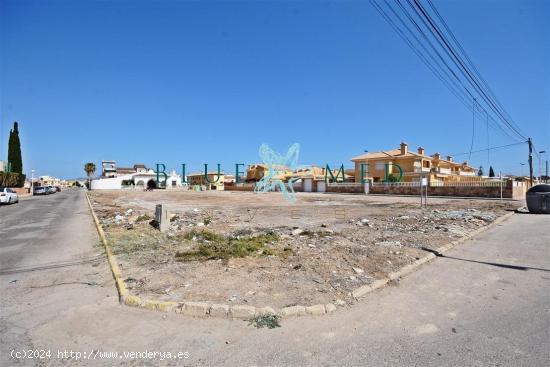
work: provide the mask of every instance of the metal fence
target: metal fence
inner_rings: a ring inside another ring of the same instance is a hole
[[[502,180],[478,180],[443,181],[439,181],[433,180],[427,184],[431,187],[495,187],[506,186],[506,181]],[[410,182],[377,182],[371,183],[372,187],[421,187],[421,181],[412,181]]]
[[[432,181],[428,184],[432,187],[497,187],[506,186],[506,182],[503,180],[473,180],[469,181]]]
[[[361,187],[365,184],[354,182],[334,182],[330,183],[329,181],[328,186],[329,187]]]
[[[409,182],[373,182],[372,185],[374,187],[418,187],[422,184],[421,183],[420,181],[413,181]]]

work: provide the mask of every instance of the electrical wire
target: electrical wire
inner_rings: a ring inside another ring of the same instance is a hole
[[[431,0],[427,0],[429,5],[433,12],[434,12],[445,29],[459,49],[459,50],[466,59],[466,60],[469,65],[473,70],[475,74],[482,83],[486,88],[490,95],[497,103],[501,110],[505,112],[506,116],[514,123],[517,128],[521,131],[521,130],[513,120],[502,105],[498,100],[489,85],[485,80],[460,43],[453,33],[445,20],[441,15],[437,9],[433,4]]]
[[[475,131],[475,108],[476,100],[474,97],[473,101],[472,116],[472,130],[471,143],[470,148],[468,161],[469,160],[470,162],[471,158],[471,153],[473,148]]]
[[[525,134],[512,118],[498,99],[469,56],[431,0],[427,0],[431,11],[439,21],[437,22],[419,0],[394,0],[405,17],[400,16],[394,7],[386,0],[382,0],[386,7],[376,0],[369,0],[372,6],[431,71],[465,107],[472,110],[472,137],[468,154],[471,159],[471,154],[479,151],[473,151],[473,147],[475,139],[475,120],[476,116],[485,118],[487,145],[487,149],[479,150],[487,152],[487,164],[490,164],[490,151],[504,147],[522,144],[526,142],[527,138]],[[512,140],[514,144],[498,147],[490,147],[491,138],[490,127],[495,131]],[[479,96],[487,109],[480,104],[476,97]],[[406,1],[412,13],[403,5]],[[534,150],[539,160],[539,152]],[[454,68],[458,69],[459,76]],[[464,81],[469,85],[465,86]],[[448,59],[453,66],[449,64]]]
[[[386,5],[401,24],[421,47],[432,62],[425,56],[419,48],[415,46],[413,40],[407,36],[401,28],[395,23],[387,12],[374,0],[370,0],[371,4],[382,17],[394,30],[398,35],[411,49],[432,72],[469,111],[472,107],[468,101],[473,99],[473,96],[443,58],[415,20],[410,15],[399,1],[396,2],[411,23],[413,23],[417,30],[431,48],[443,65],[440,64],[435,57],[424,45],[424,44],[407,25],[386,0],[384,0]],[[502,127],[490,116],[489,117],[491,126],[504,137],[513,140],[518,140],[513,136],[507,130]],[[485,109],[479,105],[476,106],[477,112],[482,111],[485,115],[489,115]]]
[[[484,101],[493,112],[500,117],[501,121],[505,123],[511,130],[524,140],[528,138],[507,119],[495,101],[488,96],[488,92],[480,85],[480,81],[473,75],[471,70],[467,67],[457,51],[452,46],[441,30],[422,5],[418,0],[412,0],[414,4],[413,10],[417,13],[418,17],[424,22],[431,33],[463,75],[469,82],[477,93],[481,96]]]
[[[451,156],[456,156],[467,155],[467,154],[483,152],[490,150],[494,150],[506,148],[523,144],[527,143],[525,142],[519,142],[515,143],[492,147],[486,149],[482,149],[469,152],[451,153],[445,154]]]

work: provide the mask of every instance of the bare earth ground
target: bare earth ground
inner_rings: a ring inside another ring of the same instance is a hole
[[[278,307],[335,302],[341,305],[354,302],[349,292],[397,270],[427,253],[421,248],[435,248],[466,235],[518,206],[517,202],[488,200],[430,199],[428,209],[420,209],[418,197],[390,197],[359,195],[298,193],[296,204],[290,204],[278,193],[165,191],[146,192],[128,191],[105,191],[91,193],[92,202],[120,264],[126,284],[132,293],[146,298],[177,301],[204,301]],[[201,252],[221,243],[236,243],[243,239],[263,242],[244,258],[234,255],[223,257]],[[172,215],[170,230],[162,234],[150,224],[156,204],[165,204]]]

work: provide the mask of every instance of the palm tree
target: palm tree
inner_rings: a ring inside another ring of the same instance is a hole
[[[94,163],[90,162],[89,162],[84,165],[84,171],[86,172],[88,179],[88,189],[91,189],[91,177],[96,170],[96,166]]]

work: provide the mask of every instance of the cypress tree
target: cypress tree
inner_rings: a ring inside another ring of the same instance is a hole
[[[483,168],[484,167],[480,166],[477,174],[479,176],[483,176],[484,172],[483,173]]]
[[[8,165],[11,172],[22,174],[23,172],[21,149],[19,136],[18,123],[14,121],[14,125],[12,130],[10,130],[10,133],[8,145]]]

